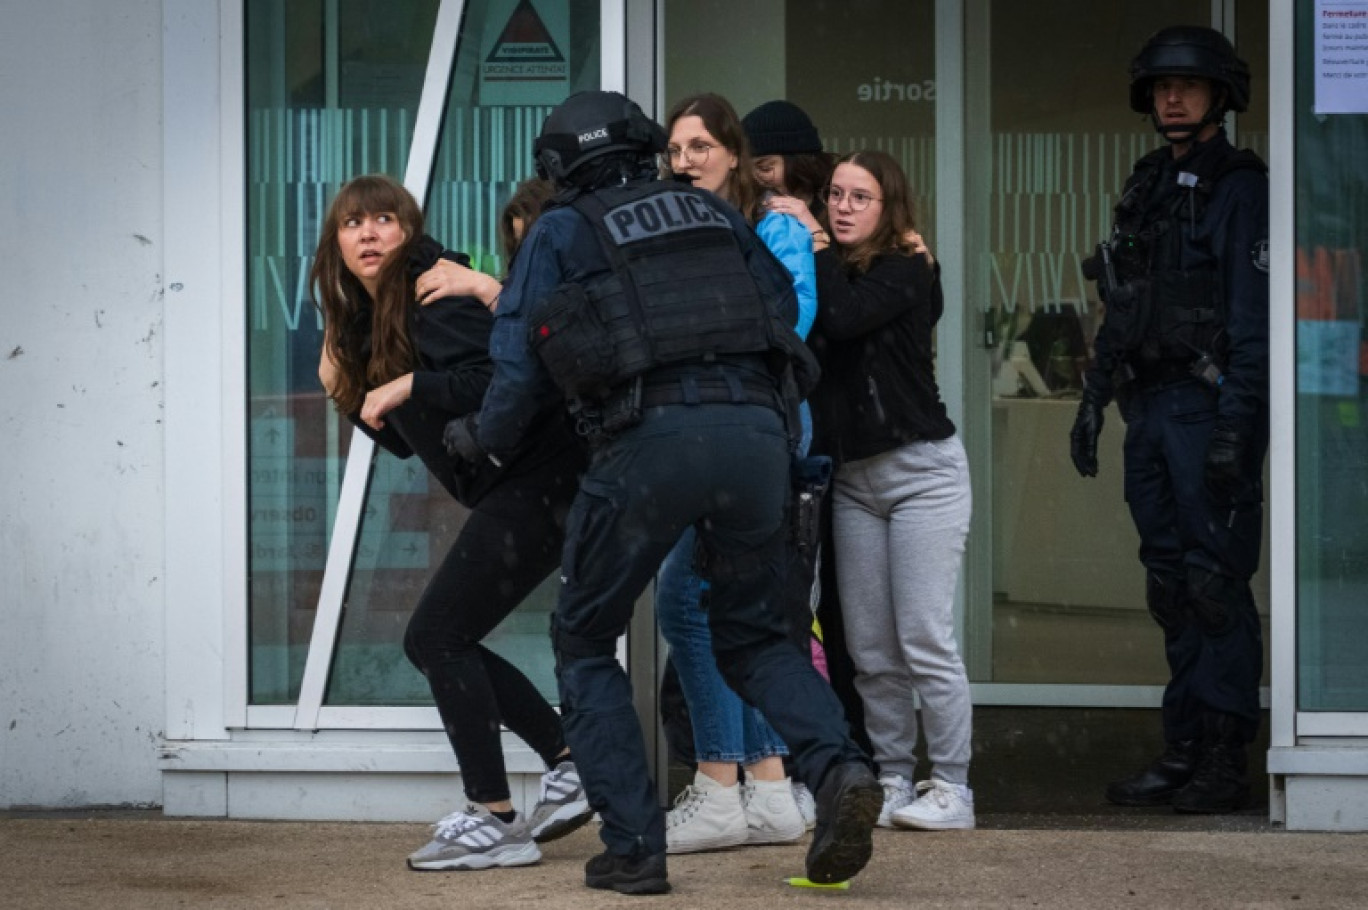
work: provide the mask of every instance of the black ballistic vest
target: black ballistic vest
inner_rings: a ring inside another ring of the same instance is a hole
[[[1182,268],[1185,224],[1190,235],[1202,221],[1215,183],[1229,172],[1241,168],[1265,169],[1263,163],[1253,152],[1226,147],[1222,155],[1215,148],[1187,171],[1173,167],[1169,148],[1161,148],[1141,159],[1128,181],[1118,204],[1112,244],[1118,287],[1107,301],[1109,314],[1104,325],[1113,351],[1142,366],[1168,361],[1192,361],[1207,355],[1223,361],[1225,302],[1218,260],[1199,268]]]
[[[564,284],[532,308],[528,317],[528,342],[567,397],[590,401],[605,399],[614,388],[658,368],[689,363],[718,362],[735,355],[780,354],[778,375],[788,361],[805,359],[815,381],[815,365],[807,349],[755,283],[722,202],[706,192],[670,182],[652,182],[600,190],[579,196],[571,204],[592,224],[610,264],[612,272],[583,284]]]

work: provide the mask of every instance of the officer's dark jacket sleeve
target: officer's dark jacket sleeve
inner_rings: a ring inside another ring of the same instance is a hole
[[[877,257],[865,273],[854,275],[849,274],[836,251],[829,247],[815,256],[819,307],[817,326],[825,337],[834,341],[847,340],[865,335],[908,313],[913,306],[927,306],[932,324],[938,319],[943,309],[943,298],[938,280],[939,264],[931,264],[926,256],[886,255]]]
[[[1268,180],[1260,170],[1243,169],[1232,172],[1216,183],[1205,223],[1211,225],[1210,246],[1219,255],[1226,304],[1227,362],[1218,408],[1218,423],[1240,431],[1265,418],[1268,400],[1269,345],[1268,210]]]
[[[502,289],[490,342],[494,373],[480,413],[478,440],[485,450],[500,457],[513,450],[539,420],[547,418],[559,405],[563,397],[526,341],[526,320],[529,309],[564,282],[580,277],[580,270],[563,265],[585,252],[592,256],[596,248],[585,251],[576,246],[576,230],[595,244],[594,235],[574,209],[560,208],[547,213],[534,223]]]

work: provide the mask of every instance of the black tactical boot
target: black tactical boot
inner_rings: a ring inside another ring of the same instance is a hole
[[[1250,789],[1247,777],[1245,743],[1236,730],[1236,720],[1232,715],[1211,714],[1206,719],[1202,751],[1196,770],[1190,782],[1173,797],[1173,805],[1176,812],[1193,814],[1217,814],[1235,812],[1249,804]]]
[[[1179,790],[1189,783],[1196,769],[1199,744],[1192,740],[1167,743],[1164,753],[1148,766],[1130,777],[1110,783],[1106,789],[1106,800],[1117,805],[1135,807],[1150,807],[1170,804]]]
[[[585,867],[586,885],[591,888],[615,891],[624,894],[662,894],[670,891],[667,873],[665,853],[634,857],[622,856],[605,851],[589,859]]]

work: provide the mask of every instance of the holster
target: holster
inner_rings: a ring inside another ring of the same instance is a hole
[[[820,517],[823,500],[829,489],[833,472],[833,462],[828,456],[794,456],[791,465],[792,500],[790,510],[790,534],[795,546],[806,559],[815,552],[820,541]]]

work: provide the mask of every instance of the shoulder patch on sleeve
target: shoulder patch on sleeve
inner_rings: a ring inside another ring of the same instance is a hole
[[[1258,270],[1264,273],[1268,273],[1270,260],[1269,241],[1265,238],[1254,242],[1250,250],[1251,264]]]

